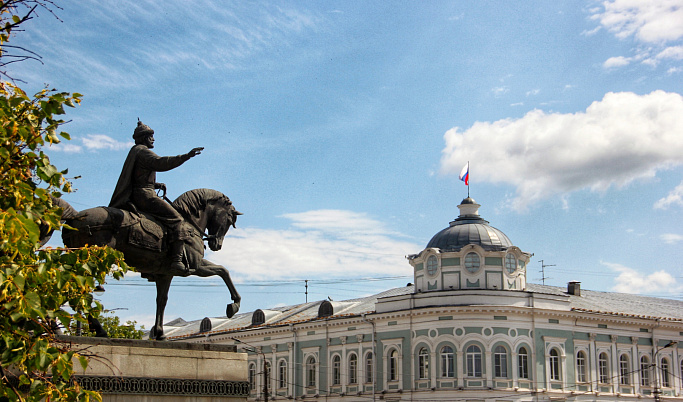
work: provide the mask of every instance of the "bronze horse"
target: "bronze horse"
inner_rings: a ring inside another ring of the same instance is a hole
[[[169,287],[174,276],[184,276],[193,275],[203,277],[219,275],[228,287],[233,302],[227,305],[226,314],[229,319],[239,310],[241,298],[234,286],[227,268],[204,259],[204,240],[208,240],[209,248],[215,252],[221,249],[223,239],[230,227],[235,227],[236,219],[241,213],[236,210],[227,196],[217,191],[208,189],[197,189],[186,192],[176,199],[172,204],[184,218],[181,228],[188,236],[184,243],[184,259],[189,271],[183,272],[169,272],[171,262],[167,255],[164,239],[165,231],[150,215],[103,207],[92,208],[79,212],[74,218],[64,217],[67,224],[77,230],[64,229],[62,236],[64,243],[67,247],[81,247],[87,244],[94,245],[109,246],[123,252],[126,263],[134,267],[145,278],[156,283],[157,293],[157,304],[155,324],[150,331],[150,339],[161,340],[165,338],[163,332],[163,318],[168,296]],[[208,230],[208,237],[204,232]]]

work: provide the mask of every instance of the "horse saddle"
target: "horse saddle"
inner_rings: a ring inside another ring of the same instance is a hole
[[[134,213],[113,208],[108,208],[109,215],[115,230],[118,231],[119,228],[128,228],[128,243],[138,247],[154,251],[161,252],[164,248],[164,244],[163,240],[165,233],[165,229],[150,216],[146,214]]]

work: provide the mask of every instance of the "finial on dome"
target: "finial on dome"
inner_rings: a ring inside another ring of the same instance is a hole
[[[463,199],[461,203],[458,207],[460,211],[460,217],[479,216],[478,210],[480,206],[474,199],[468,197]]]

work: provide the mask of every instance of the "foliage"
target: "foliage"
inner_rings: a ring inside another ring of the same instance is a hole
[[[31,98],[12,82],[0,82],[0,377],[0,400],[19,401],[56,401],[101,399],[98,393],[82,390],[77,383],[70,382],[74,370],[73,362],[78,361],[84,369],[88,361],[88,354],[74,349],[54,336],[56,325],[68,326],[74,319],[85,323],[87,314],[98,316],[103,307],[93,299],[92,292],[97,283],[103,283],[108,272],[118,280],[127,269],[121,254],[109,248],[89,247],[78,249],[39,249],[40,227],[59,228],[61,209],[53,205],[52,198],[71,191],[71,185],[65,178],[66,170],[60,171],[52,164],[42,148],[69,138],[68,134],[60,131],[66,107],[72,107],[80,103],[81,95],[44,89]],[[30,16],[32,10],[23,16],[11,15],[22,5],[38,3],[30,1],[0,1],[0,58],[4,57],[11,31]],[[68,305],[74,313],[70,313],[64,308]],[[0,65],[7,65],[4,59]]]
[[[136,339],[142,339],[144,332],[144,326],[140,326],[140,329],[136,329],[137,321],[128,320],[125,324],[121,324],[120,318],[112,313],[107,315],[101,315],[98,320],[103,328],[107,333],[109,338]],[[84,334],[87,336],[95,336],[95,333],[88,328]]]

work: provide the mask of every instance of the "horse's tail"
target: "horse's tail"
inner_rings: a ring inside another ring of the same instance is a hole
[[[63,222],[69,219],[71,219],[77,216],[78,212],[76,209],[71,206],[68,202],[61,198],[56,198],[51,196],[52,204],[62,209],[61,221]],[[40,224],[40,230],[39,247],[44,246],[50,239],[55,229],[46,224]]]

